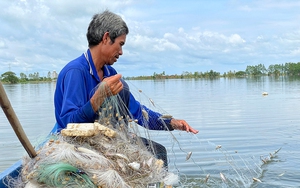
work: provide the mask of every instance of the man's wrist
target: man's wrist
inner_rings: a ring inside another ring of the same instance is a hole
[[[174,128],[171,123],[171,122],[173,118],[168,118],[170,119],[165,119],[166,127],[167,125],[167,130],[172,131],[174,130]]]

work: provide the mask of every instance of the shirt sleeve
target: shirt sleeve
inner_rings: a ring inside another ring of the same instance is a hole
[[[138,124],[148,129],[153,130],[170,130],[170,131],[174,130],[170,124],[171,119],[163,119],[161,118],[162,114],[159,113],[152,110],[145,106],[140,104],[134,97],[132,94],[130,94],[129,109],[130,112],[134,118],[138,120]]]
[[[64,80],[63,79],[62,89],[64,93],[62,101],[62,107],[61,111],[60,118],[65,128],[68,123],[75,123],[94,122],[97,115],[93,110],[92,106],[90,102],[90,97],[92,94],[87,92],[86,84],[83,73],[78,69],[72,69],[66,73]]]

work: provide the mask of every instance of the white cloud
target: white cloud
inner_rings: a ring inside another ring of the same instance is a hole
[[[5,43],[3,39],[2,41],[0,37],[0,48],[2,48],[2,49],[6,47],[6,44]]]
[[[5,67],[9,64],[17,63],[18,66],[12,67],[15,72],[23,71],[22,66],[27,67],[27,71],[59,71],[69,61],[79,56],[87,49],[86,32],[89,22],[93,14],[103,10],[108,9],[122,16],[127,23],[130,31],[123,49],[124,54],[115,65],[123,75],[139,75],[139,71],[129,71],[128,66],[140,71],[145,67],[149,73],[166,71],[171,74],[175,72],[180,73],[184,71],[205,71],[213,69],[222,72],[232,69],[243,69],[248,65],[264,62],[273,63],[279,63],[299,61],[300,31],[299,21],[300,15],[299,11],[300,3],[291,1],[258,1],[245,2],[229,0],[212,6],[211,2],[194,1],[171,3],[167,1],[152,1],[119,0],[113,1],[97,0],[75,1],[67,0],[63,1],[59,0],[46,1],[34,0],[27,1],[23,0],[16,1],[2,0],[0,6],[4,9],[0,13],[1,28],[0,33],[0,66]]]
[[[300,47],[297,48],[291,51],[291,55],[296,56],[300,56]]]
[[[234,34],[228,37],[229,44],[230,43],[234,45],[245,43],[246,41],[243,39],[237,34]]]
[[[175,50],[176,51],[180,50],[180,46],[179,48],[176,44],[172,43],[165,39],[160,39],[155,41],[156,43],[153,47],[155,50],[160,51],[171,51]]]

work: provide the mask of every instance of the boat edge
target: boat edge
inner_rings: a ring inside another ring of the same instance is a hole
[[[21,159],[19,160],[14,164],[2,172],[0,174],[0,188],[4,188],[7,187],[7,177],[11,177],[14,178],[18,176],[19,174],[19,172],[22,166],[22,161]]]

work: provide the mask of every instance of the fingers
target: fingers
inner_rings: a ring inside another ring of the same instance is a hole
[[[197,134],[199,131],[193,128],[187,124],[187,126],[188,126],[186,130],[188,131],[186,132],[191,132],[195,134]]]
[[[106,88],[108,89],[108,93],[106,94],[111,95],[115,95],[119,93],[123,88],[123,85],[120,79],[121,79],[122,75],[120,74],[116,74],[116,75],[109,77],[106,78],[102,81],[106,83]]]
[[[189,132],[196,134],[199,132],[199,131],[195,129],[188,125],[186,127],[186,131]]]
[[[181,130],[185,131],[189,131],[189,125],[184,121],[180,121],[179,125],[180,129]]]
[[[190,132],[196,134],[199,132],[199,131],[193,128],[184,120],[177,120],[173,119],[172,118],[171,123],[174,129],[185,131]]]
[[[123,85],[121,81],[119,80],[120,81],[116,82],[111,85],[110,86],[110,90],[113,95],[116,95],[117,94],[123,89]]]
[[[194,130],[191,126],[188,132],[193,132],[191,133],[197,134],[199,131],[195,129]]]

